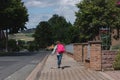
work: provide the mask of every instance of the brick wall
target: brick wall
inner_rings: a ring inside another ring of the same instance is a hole
[[[73,46],[74,53],[72,55],[68,55],[72,57],[77,61],[82,62],[83,62],[85,67],[88,68],[95,70],[109,69],[112,68],[112,65],[115,59],[115,57],[117,53],[117,51],[112,51],[106,50],[102,51],[101,48],[101,42],[99,41],[90,41],[87,43],[75,43]],[[89,48],[88,46],[89,44]]]
[[[77,61],[82,62],[83,60],[82,61],[83,57],[82,48],[82,44],[80,43],[75,43],[73,46],[74,51],[73,55],[74,53],[74,59]]]
[[[80,62],[84,62],[84,66],[87,68],[90,68],[96,70],[101,70],[101,42],[98,42],[94,41],[96,42],[91,41],[87,43],[76,43],[72,46],[75,46],[73,47],[74,49],[74,54],[73,55],[75,60]],[[90,50],[88,50],[88,45],[90,45]],[[89,53],[91,54],[88,54]]]
[[[115,51],[103,50],[102,53],[102,69],[104,70],[113,69],[113,63],[115,59],[116,54],[117,56],[117,51]]]
[[[96,42],[92,41],[87,43],[90,44],[90,68],[96,70],[101,70],[101,42]]]

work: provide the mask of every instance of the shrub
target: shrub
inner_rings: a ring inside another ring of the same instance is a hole
[[[2,40],[0,40],[0,50],[1,50],[5,49],[5,44],[6,44],[4,39]]]
[[[116,70],[120,70],[120,49],[115,58],[115,60],[113,64],[114,69]]]
[[[8,51],[11,51],[9,52],[14,51],[19,51],[19,48],[16,43],[16,40],[12,39],[11,38],[8,42]]]
[[[20,50],[25,49],[25,41],[23,40],[18,40],[18,44],[16,45],[18,45]]]
[[[38,50],[38,48],[34,41],[32,41],[27,44],[29,44],[28,49],[29,51],[33,51]]]

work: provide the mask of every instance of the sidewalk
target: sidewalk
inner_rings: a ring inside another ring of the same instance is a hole
[[[59,70],[57,67],[56,60],[57,62],[56,58],[56,55],[51,56],[50,54],[48,58],[46,61],[46,63],[45,63],[43,68],[41,72],[38,73],[37,78],[36,80],[116,80],[114,79],[107,74],[103,72],[90,70],[89,69],[85,69],[82,63],[77,62],[72,58],[68,56],[65,54],[63,56],[61,68],[62,67],[65,69],[60,68]]]
[[[115,79],[113,80],[120,80],[120,70],[116,70],[118,71],[104,71],[106,72],[103,72],[107,74],[113,78]]]

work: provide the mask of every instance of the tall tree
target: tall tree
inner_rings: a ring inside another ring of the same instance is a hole
[[[10,33],[16,33],[20,30],[25,28],[25,25],[28,20],[28,15],[26,7],[25,7],[23,2],[20,0],[0,0],[0,29],[1,31],[6,30],[6,40],[7,42],[8,35],[8,31],[10,31]],[[7,46],[7,43],[6,44]]]
[[[43,48],[47,47],[47,46],[52,44],[52,39],[51,38],[52,32],[51,31],[51,27],[47,21],[44,21],[40,22],[37,26],[34,36],[35,37],[35,41],[39,47],[39,48]]]
[[[19,29],[15,31],[17,31],[21,28],[23,28],[25,24],[28,20],[28,15],[26,7],[25,7],[23,2],[20,0],[0,0],[0,29],[4,30],[7,29],[17,28]]]
[[[10,33],[16,33],[20,30],[22,30],[26,29],[26,26],[25,25],[28,20],[28,17],[27,8],[25,7],[23,2],[20,1],[22,0],[15,0],[18,2],[15,2],[15,6],[13,14],[14,14],[16,15],[12,17],[12,21],[13,20],[11,24],[12,28],[10,28]]]
[[[69,43],[75,43],[80,42],[79,38],[80,32],[79,28],[74,26],[70,26],[68,29],[66,36],[68,44]]]
[[[77,17],[75,21],[75,26],[78,27],[79,27],[81,34],[80,32],[80,36],[81,42],[85,42],[89,40],[93,40],[91,39],[95,38],[95,36],[99,34],[99,29],[102,27],[106,27],[112,29],[109,31],[113,31],[111,30],[119,27],[117,26],[120,26],[120,16],[119,11],[120,13],[120,8],[116,7],[116,0],[85,0],[81,1],[81,2],[77,4],[78,9],[79,9],[77,13],[76,11],[76,17]]]
[[[66,21],[66,19],[62,16],[60,16],[56,14],[54,14],[48,21],[48,22],[51,26],[52,27],[53,37],[52,37],[54,42],[58,40],[63,41],[61,42],[67,43],[68,39],[67,41],[67,35],[69,27],[73,25],[71,23]]]

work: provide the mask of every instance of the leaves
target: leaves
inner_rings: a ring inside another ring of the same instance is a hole
[[[20,0],[0,0],[0,29],[5,30],[6,29],[10,29],[10,33],[17,32],[19,32],[17,31],[23,29],[23,26],[25,26],[25,24],[28,20],[28,15],[27,10],[22,1]]]
[[[99,34],[99,28],[102,27],[106,27],[106,26],[111,28],[112,29],[117,27],[118,25],[119,23],[120,25],[120,16],[119,11],[120,13],[120,8],[116,7],[116,3],[115,0],[88,0],[90,1],[86,0],[85,0],[81,1],[81,2],[77,4],[78,10],[79,8],[78,12],[74,13],[76,14],[75,26],[80,28],[80,37],[81,41],[85,40],[84,41],[92,40],[96,37],[95,36]]]
[[[52,40],[51,35],[52,37],[51,27],[48,22],[44,21],[43,21],[38,24],[34,35],[36,43],[39,45],[39,48],[43,48],[47,47],[47,46],[52,44]]]
[[[53,34],[52,33],[53,42],[54,42],[58,40],[62,41],[60,42],[65,42],[66,43],[68,39],[67,38],[68,34],[67,36],[69,27],[71,27],[72,26],[70,22],[69,24],[63,16],[60,16],[56,14],[54,14],[48,21],[48,22],[51,26]]]
[[[117,56],[116,54],[115,60],[113,64],[113,68],[116,70],[120,70],[120,51],[118,51]]]

